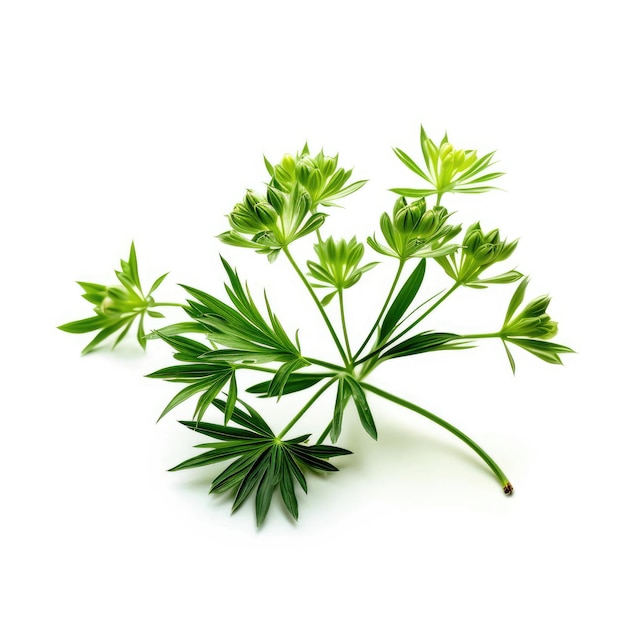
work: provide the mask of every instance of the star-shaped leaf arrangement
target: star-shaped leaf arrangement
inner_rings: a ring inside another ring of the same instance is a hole
[[[305,474],[306,468],[318,471],[339,471],[327,458],[351,454],[350,450],[328,445],[304,445],[310,435],[304,435],[288,440],[276,436],[260,414],[249,405],[240,401],[247,411],[234,407],[230,421],[240,426],[211,424],[207,422],[181,421],[188,428],[218,441],[201,444],[195,447],[209,450],[174,466],[170,471],[204,466],[223,461],[236,459],[213,480],[210,493],[236,492],[232,510],[237,510],[256,489],[255,501],[257,526],[261,526],[266,518],[275,490],[279,489],[282,500],[287,510],[294,518],[298,519],[298,505],[295,489],[296,482],[307,493]],[[227,407],[226,402],[218,399],[213,402],[223,413]]]
[[[83,350],[83,354],[89,353],[104,340],[119,331],[117,338],[113,344],[113,348],[122,341],[131,328],[135,320],[138,319],[137,340],[142,348],[146,348],[146,334],[144,328],[144,319],[146,314],[152,318],[164,318],[163,314],[151,308],[165,305],[169,306],[176,305],[171,303],[156,303],[152,295],[166,277],[167,273],[157,278],[148,292],[144,296],[139,276],[137,258],[134,244],[132,242],[128,261],[121,260],[121,270],[114,271],[121,286],[108,286],[87,282],[77,282],[84,290],[83,298],[95,306],[93,310],[96,314],[91,317],[61,325],[57,328],[70,333],[87,333],[99,331]]]

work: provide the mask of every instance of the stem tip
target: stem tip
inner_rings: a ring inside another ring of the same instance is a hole
[[[514,489],[511,483],[509,482],[507,482],[503,489],[504,494],[508,496],[514,493]]]

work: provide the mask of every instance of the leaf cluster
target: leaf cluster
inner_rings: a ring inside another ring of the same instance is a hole
[[[196,432],[219,441],[200,444],[196,446],[206,451],[175,466],[170,471],[201,467],[228,460],[232,461],[213,481],[210,493],[234,492],[233,513],[255,492],[255,505],[257,525],[261,526],[266,517],[276,490],[278,489],[284,506],[294,519],[298,519],[298,504],[295,489],[298,484],[306,494],[308,489],[305,474],[306,470],[326,472],[338,471],[337,467],[328,462],[329,458],[351,454],[347,449],[326,445],[304,445],[311,435],[302,435],[292,439],[284,440],[276,436],[260,414],[249,405],[241,402],[247,411],[233,407],[231,418],[238,426],[217,425],[205,422],[183,421],[181,423]],[[228,407],[224,401],[214,400],[215,406],[225,412]]]
[[[161,284],[167,275],[166,273],[157,278],[144,296],[139,276],[136,251],[132,242],[128,261],[121,260],[121,270],[116,270],[115,274],[121,286],[109,286],[88,282],[77,282],[84,290],[82,297],[94,305],[94,316],[62,325],[57,328],[70,333],[87,333],[99,331],[81,352],[86,355],[107,338],[119,331],[116,339],[113,344],[113,349],[121,342],[130,330],[134,322],[138,319],[136,337],[142,348],[146,348],[146,334],[144,328],[144,317],[163,318],[163,314],[151,308],[157,305],[152,295]]]
[[[505,175],[501,172],[485,172],[491,166],[495,152],[491,152],[479,158],[475,150],[456,150],[449,141],[446,133],[437,146],[433,140],[429,138],[422,125],[420,129],[420,143],[421,151],[426,167],[426,171],[422,168],[407,154],[399,148],[394,148],[394,153],[411,171],[417,175],[431,187],[425,188],[392,188],[392,192],[408,197],[424,197],[436,194],[439,198],[446,192],[473,194],[483,193],[496,188],[485,183]]]

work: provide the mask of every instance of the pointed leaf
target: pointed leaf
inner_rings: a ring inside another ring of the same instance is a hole
[[[418,293],[424,278],[426,267],[426,262],[423,258],[418,264],[406,281],[390,307],[382,323],[381,328],[379,341],[382,342],[387,336],[391,334]]]
[[[364,392],[359,383],[349,376],[344,377],[349,389],[355,403],[360,420],[363,427],[366,431],[373,439],[377,439],[377,430]]]

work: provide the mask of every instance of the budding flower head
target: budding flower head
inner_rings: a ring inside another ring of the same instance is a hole
[[[415,233],[418,227],[426,209],[426,202],[424,198],[420,199],[407,205],[404,201],[404,205],[397,200],[394,206],[394,225],[403,233],[408,234]]]

